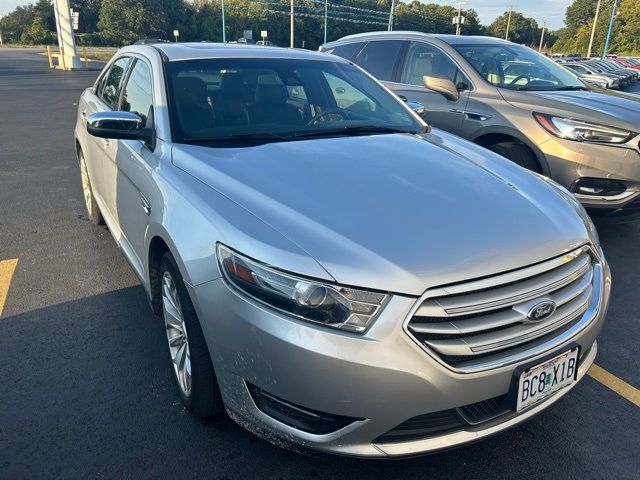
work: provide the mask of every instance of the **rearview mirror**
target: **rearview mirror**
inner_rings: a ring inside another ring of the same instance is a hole
[[[456,87],[450,79],[442,77],[430,76],[425,75],[423,78],[423,83],[427,89],[440,93],[446,98],[451,101],[456,101],[459,99],[459,95],[458,91]]]
[[[86,127],[89,134],[96,137],[111,139],[117,139],[140,140],[146,142],[153,143],[154,131],[150,128],[146,128],[142,119],[137,113],[122,111],[95,112],[88,116]]]

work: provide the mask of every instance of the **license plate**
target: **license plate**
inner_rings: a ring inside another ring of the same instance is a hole
[[[520,375],[516,411],[520,412],[543,400],[558,391],[572,384],[576,378],[577,371],[578,351],[580,350],[576,347],[530,368],[526,370]]]

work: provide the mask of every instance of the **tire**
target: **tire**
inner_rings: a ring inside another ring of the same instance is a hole
[[[89,176],[88,171],[82,150],[78,150],[78,155],[84,201],[88,219],[93,225],[103,225],[105,222],[94,196],[91,183]]]
[[[182,402],[189,411],[198,417],[212,417],[222,413],[224,408],[212,362],[202,329],[172,253],[166,252],[161,259],[160,277],[161,281],[162,310],[169,351],[169,355],[174,376]]]
[[[489,146],[486,148],[510,160],[520,166],[527,169],[538,173],[542,173],[540,166],[535,156],[528,147],[520,143],[514,142],[501,142]]]

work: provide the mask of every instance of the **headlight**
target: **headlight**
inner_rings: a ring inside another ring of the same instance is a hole
[[[549,178],[539,174],[535,174],[540,178],[557,191],[564,199],[569,204],[570,204],[582,220],[586,228],[590,242],[595,250],[599,253],[601,249],[599,238],[596,228],[593,222],[583,206],[569,191],[559,184]]]
[[[619,129],[580,121],[567,118],[558,117],[540,113],[533,113],[534,117],[542,127],[552,134],[561,138],[580,141],[620,144],[625,143],[636,135],[636,133]]]
[[[227,281],[237,289],[256,300],[280,311],[304,320],[343,330],[360,333],[365,331],[370,326],[382,309],[388,297],[386,294],[328,284],[283,272],[250,259],[218,243],[217,254],[220,267]]]

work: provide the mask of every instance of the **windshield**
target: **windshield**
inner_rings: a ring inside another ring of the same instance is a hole
[[[178,143],[204,141],[254,139],[287,140],[325,134],[344,135],[349,134],[402,132],[417,133],[424,131],[424,126],[391,95],[353,65],[334,61],[287,59],[201,59],[169,62],[167,69],[173,137]]]
[[[585,85],[571,73],[553,61],[527,47],[513,44],[487,44],[483,45],[452,45],[483,78],[494,86],[516,90],[543,90],[586,89]]]

